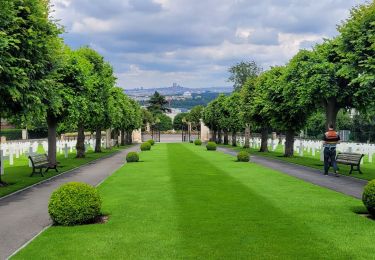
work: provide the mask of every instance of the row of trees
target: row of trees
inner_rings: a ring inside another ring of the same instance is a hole
[[[103,59],[101,55],[88,47],[83,47],[77,50],[71,50],[59,36],[64,31],[50,16],[50,6],[48,1],[32,0],[0,1],[0,91],[1,95],[0,104],[0,118],[21,117],[24,124],[46,123],[48,127],[49,159],[52,163],[56,162],[56,132],[59,125],[63,124],[68,128],[78,131],[77,150],[77,157],[84,157],[85,153],[84,142],[84,130],[95,131],[97,140],[95,149],[96,153],[101,151],[101,131],[110,127],[121,130],[129,135],[132,130],[141,127],[141,112],[138,104],[125,96],[122,89],[115,87],[116,81],[111,65]]]
[[[229,70],[232,74],[230,80],[234,82],[235,93],[227,98],[221,96],[206,107],[204,114],[205,123],[215,132],[219,132],[218,137],[221,141],[221,132],[236,131],[236,128],[231,129],[233,121],[238,120],[236,125],[240,128],[245,128],[246,145],[248,146],[249,133],[251,128],[260,129],[262,136],[261,152],[267,151],[268,130],[273,129],[286,134],[285,156],[293,156],[293,147],[295,135],[306,126],[307,121],[316,110],[324,110],[326,119],[326,127],[330,124],[336,125],[337,116],[340,110],[354,109],[364,114],[374,105],[375,97],[374,85],[375,81],[375,62],[374,57],[375,34],[373,23],[375,16],[375,1],[352,9],[350,17],[338,27],[340,34],[332,39],[327,39],[321,44],[316,45],[312,50],[301,50],[284,66],[271,67],[269,70],[262,72],[254,62],[241,62]],[[237,105],[231,106],[229,102],[232,98],[237,101]],[[239,117],[232,120],[234,115],[240,115]]]

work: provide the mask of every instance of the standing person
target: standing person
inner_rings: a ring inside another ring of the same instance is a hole
[[[339,177],[337,164],[336,161],[336,146],[339,142],[340,141],[340,137],[338,134],[334,129],[332,124],[330,124],[329,127],[328,131],[324,134],[323,140],[324,154],[324,175],[328,175],[328,171],[330,167],[331,164],[333,168],[335,173],[335,177]]]

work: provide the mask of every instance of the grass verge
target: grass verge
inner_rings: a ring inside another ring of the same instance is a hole
[[[51,227],[16,255],[13,259],[39,259],[41,252],[46,259],[201,259],[364,259],[371,259],[375,254],[373,243],[375,235],[375,222],[355,213],[365,211],[361,201],[324,188],[319,187],[252,163],[237,163],[232,156],[216,152],[209,152],[203,147],[198,147],[191,144],[158,144],[149,152],[141,152],[141,162],[137,163],[127,164],[106,180],[99,188],[103,201],[103,211],[110,216],[108,223],[104,224],[69,227]]]
[[[57,161],[60,163],[58,168],[59,172],[55,172],[55,170],[49,170],[48,173],[43,173],[44,177],[39,174],[34,174],[31,178],[30,175],[33,169],[28,166],[28,160],[27,156],[20,156],[20,158],[14,160],[14,165],[10,166],[9,161],[5,161],[5,167],[4,172],[6,173],[2,176],[2,180],[8,184],[8,186],[0,187],[0,197],[3,197],[7,195],[42,181],[49,178],[85,164],[97,159],[107,156],[127,147],[118,147],[120,148],[115,147],[111,149],[103,149],[103,153],[95,153],[91,150],[88,151],[85,158],[79,159],[75,158],[75,153],[70,153],[68,158],[64,158],[64,154],[57,154]]]
[[[324,167],[324,163],[320,159],[320,154],[316,153],[314,157],[311,153],[304,153],[304,156],[300,156],[296,154],[292,157],[284,157],[282,148],[280,145],[275,151],[263,152],[259,152],[259,149],[249,148],[235,147],[228,145],[221,145],[221,147],[231,148],[232,149],[239,152],[244,150],[249,152],[252,155],[265,157],[305,166],[321,170],[323,171]],[[368,157],[367,155],[364,157],[365,163],[361,165],[361,170],[364,174],[359,174],[356,170],[349,176],[350,166],[338,164],[340,174],[366,180],[370,180],[375,179],[375,159],[372,164],[368,162]],[[329,170],[333,171],[332,166]]]

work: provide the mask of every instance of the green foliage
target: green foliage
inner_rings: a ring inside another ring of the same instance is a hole
[[[187,129],[188,113],[179,113],[174,117],[173,124],[173,129],[176,130],[182,130],[184,126],[185,131]],[[185,122],[182,121],[185,120]]]
[[[237,155],[237,160],[240,162],[249,162],[250,160],[250,154],[246,151],[240,151]]]
[[[167,131],[172,129],[173,128],[172,119],[168,116],[165,114],[156,114],[155,117],[155,125],[154,127],[158,130],[163,131]]]
[[[98,216],[100,215],[101,205],[101,199],[97,190],[93,187],[84,183],[70,182],[63,185],[53,192],[49,201],[48,211],[54,223],[54,224],[66,226],[84,224],[94,220]]]
[[[148,142],[153,146],[155,143],[156,142],[152,139],[151,139],[146,142]]]
[[[153,96],[151,96],[150,100],[149,100],[147,108],[153,115],[157,114],[161,114],[166,112],[170,112],[170,109],[167,107],[168,103],[168,102],[163,95],[156,91]]]
[[[372,216],[375,217],[375,180],[372,180],[365,186],[364,191],[362,196],[362,200],[367,209]]]
[[[151,146],[150,142],[146,142],[142,143],[140,147],[141,151],[150,151],[151,150]]]
[[[196,139],[194,142],[195,145],[197,146],[201,146],[202,145],[202,141],[200,139]]]
[[[203,115],[204,107],[200,105],[193,107],[188,114],[187,119],[192,125],[192,127],[198,130],[200,130],[201,118],[202,120]]]
[[[261,68],[253,61],[246,62],[242,61],[242,62],[238,63],[230,68],[229,71],[230,74],[229,81],[234,83],[233,87],[236,92],[240,91],[242,87],[249,78],[256,78],[261,71]]]
[[[0,137],[4,136],[8,140],[18,140],[22,139],[22,129],[2,129],[0,132]]]
[[[217,147],[217,144],[214,142],[208,142],[206,146],[206,149],[209,151],[216,151]]]
[[[134,152],[129,152],[126,157],[126,160],[128,163],[137,162],[139,161],[139,157],[138,153]]]

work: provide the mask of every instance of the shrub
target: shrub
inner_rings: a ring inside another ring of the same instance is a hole
[[[250,160],[250,155],[249,153],[245,151],[242,151],[237,154],[237,158],[239,162],[249,162]]]
[[[217,146],[215,142],[208,142],[206,146],[207,150],[210,151],[215,151],[217,148]]]
[[[90,222],[100,215],[101,207],[101,200],[97,189],[85,183],[71,182],[72,183],[67,183],[61,186],[53,192],[49,200],[48,211],[54,223],[58,225],[69,226],[83,224]]]
[[[194,142],[195,145],[200,146],[202,145],[202,141],[198,139],[197,138]]]
[[[151,139],[146,142],[148,142],[153,146],[155,143],[156,142],[152,139]]]
[[[373,180],[369,182],[364,189],[363,195],[362,196],[362,200],[367,209],[372,216],[375,217],[375,180]]]
[[[145,142],[143,143],[142,143],[140,148],[142,152],[143,151],[147,151],[151,150],[151,144],[149,142]]]
[[[193,143],[193,140],[190,140],[189,143]]]
[[[126,157],[126,161],[129,163],[134,162],[138,162],[139,160],[139,155],[135,152],[129,152]]]

